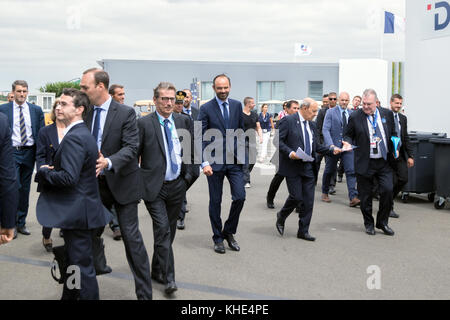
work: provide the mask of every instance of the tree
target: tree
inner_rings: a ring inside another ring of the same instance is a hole
[[[59,97],[61,95],[64,88],[74,88],[79,90],[80,88],[80,83],[78,82],[56,82],[52,83],[48,83],[44,86],[39,89],[42,92],[52,92],[56,94],[56,97]]]

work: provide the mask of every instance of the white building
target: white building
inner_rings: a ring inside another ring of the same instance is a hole
[[[406,49],[405,72],[405,99],[404,103],[408,117],[408,129],[413,130],[435,132],[443,132],[450,135],[450,104],[449,100],[450,46],[450,2],[446,0],[412,0],[406,2]]]

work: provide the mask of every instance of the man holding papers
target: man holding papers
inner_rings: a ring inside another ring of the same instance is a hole
[[[299,215],[299,226],[297,237],[309,241],[313,241],[316,239],[309,234],[309,227],[312,215],[314,198],[316,163],[314,160],[317,155],[316,152],[330,154],[333,152],[338,155],[340,148],[332,148],[320,144],[319,139],[319,134],[314,123],[312,121],[317,114],[318,110],[318,103],[314,100],[310,98],[305,98],[301,104],[299,112],[289,116],[284,117],[279,123],[279,169],[278,174],[286,177],[287,184],[289,195],[283,207],[277,214],[276,229],[283,236],[285,220],[302,201],[304,209]]]
[[[394,161],[394,147],[391,138],[397,136],[395,129],[394,120],[392,112],[384,108],[377,108],[377,93],[372,89],[366,89],[363,94],[362,104],[362,108],[352,113],[349,118],[348,124],[344,132],[343,147],[347,149],[352,141],[359,147],[354,150],[355,171],[359,196],[361,201],[360,208],[363,216],[366,233],[370,235],[375,235],[374,227],[380,229],[387,235],[394,236],[394,232],[388,225],[389,214],[391,210],[392,206],[393,179],[391,167]],[[374,178],[377,178],[379,182],[379,209],[377,214],[376,225],[372,214],[372,191]]]

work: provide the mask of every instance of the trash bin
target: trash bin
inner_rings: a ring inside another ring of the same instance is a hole
[[[435,200],[434,205],[436,209],[440,209],[444,208],[446,200],[450,197],[450,138],[440,139],[434,139],[434,138],[429,141],[434,144],[435,152],[435,191],[437,196]]]
[[[434,144],[430,142],[430,139],[442,139],[447,137],[446,133],[438,133],[414,131],[409,132],[410,141],[413,147],[415,156],[414,166],[412,168],[408,168],[408,182],[403,188],[402,198],[403,202],[408,202],[409,193],[428,193],[428,200],[433,203],[434,199],[435,193],[434,178],[435,174],[434,165]]]

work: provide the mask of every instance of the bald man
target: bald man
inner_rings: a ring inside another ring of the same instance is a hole
[[[318,103],[314,100],[310,98],[305,98],[300,106],[299,112],[290,116],[284,117],[279,123],[279,169],[278,174],[286,177],[287,184],[289,195],[283,207],[277,214],[276,228],[282,236],[284,233],[284,224],[286,219],[299,204],[303,203],[304,210],[299,214],[299,226],[297,238],[313,242],[315,238],[309,234],[309,227],[312,215],[314,200],[316,161],[304,161],[296,155],[296,151],[300,148],[307,154],[313,158],[317,157],[317,152],[327,154],[340,152],[339,148],[333,148],[319,143],[319,135],[314,122],[312,122],[318,111]]]
[[[331,178],[335,175],[337,168],[337,164],[340,158],[346,177],[349,201],[349,207],[356,207],[360,202],[356,188],[356,178],[354,168],[354,155],[353,151],[348,151],[341,154],[327,156],[327,160],[322,182],[322,201],[327,202],[331,202],[328,195]],[[339,93],[338,106],[328,111],[325,116],[322,132],[324,137],[324,144],[342,148],[343,133],[347,125],[349,116],[353,111],[348,109],[349,99],[349,94],[346,92]]]

